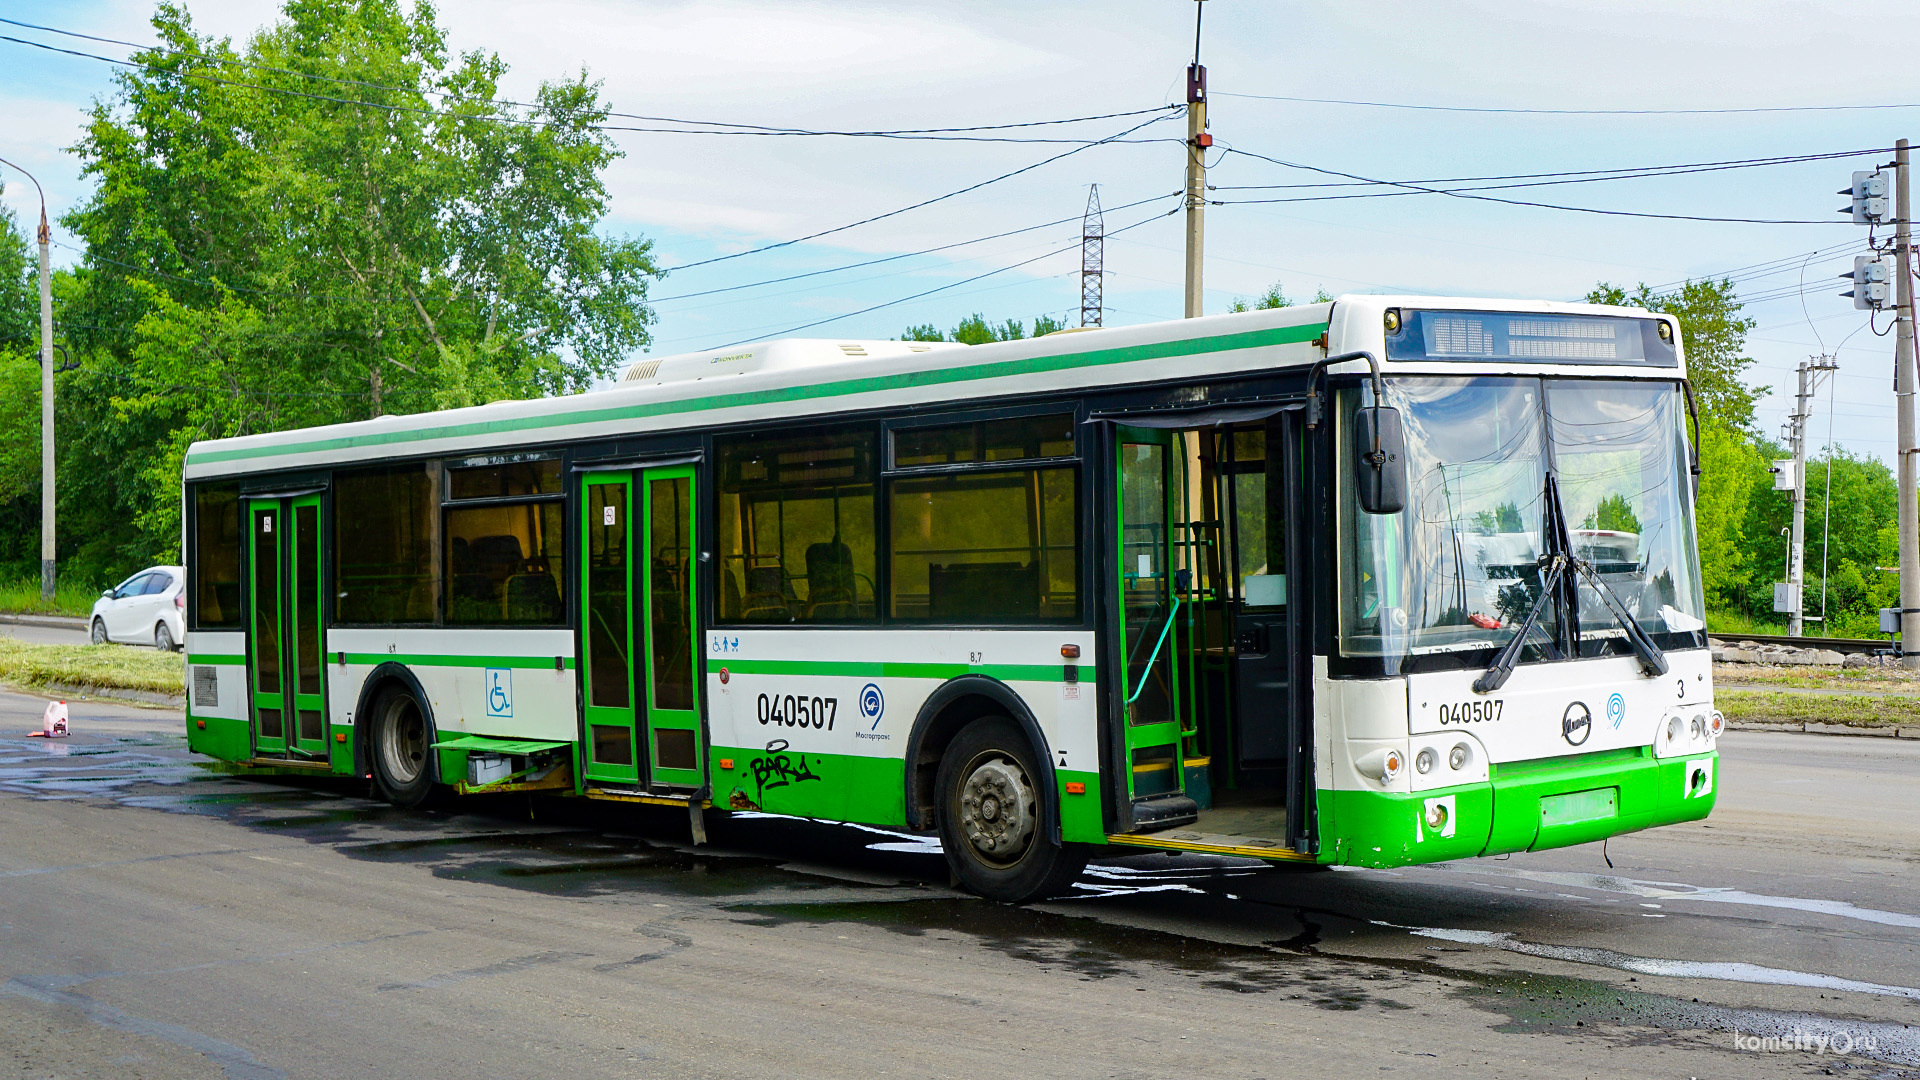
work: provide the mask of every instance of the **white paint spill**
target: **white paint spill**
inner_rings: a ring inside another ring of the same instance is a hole
[[[1849,902],[1757,894],[1738,889],[1696,886],[1683,883],[1644,881],[1610,875],[1522,870],[1508,872],[1512,876],[1532,881],[1610,892],[1669,902],[1687,901],[1792,910],[1896,927],[1920,929],[1920,916],[1857,906]],[[1491,873],[1486,867],[1475,867],[1474,872]],[[1642,904],[1651,907],[1662,906],[1657,904]]]
[[[1920,989],[1847,979],[1828,975],[1775,968],[1741,962],[1709,962],[1640,957],[1604,949],[1548,945],[1522,941],[1505,932],[1414,927],[1401,927],[1416,936],[1462,944],[1478,945],[1521,954],[1570,962],[1603,966],[1645,975],[1707,979],[1847,991],[1920,1000]],[[1376,925],[1391,926],[1396,925],[1376,921]]]

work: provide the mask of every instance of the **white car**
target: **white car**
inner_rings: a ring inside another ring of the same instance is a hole
[[[116,587],[105,591],[93,607],[90,619],[90,639],[93,644],[150,642],[156,648],[169,651],[177,650],[184,641],[185,569],[179,566],[156,566],[138,572]]]

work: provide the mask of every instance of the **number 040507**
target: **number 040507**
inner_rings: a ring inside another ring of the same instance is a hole
[[[800,695],[759,694],[756,703],[758,721],[763,725],[832,730],[837,709],[837,698]]]

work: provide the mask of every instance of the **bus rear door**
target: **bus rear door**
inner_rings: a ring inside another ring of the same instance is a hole
[[[321,558],[321,499],[317,493],[293,497],[254,498],[247,501],[249,609],[250,613],[249,656],[251,683],[250,717],[255,757],[327,762],[327,717],[324,696],[324,600]]]

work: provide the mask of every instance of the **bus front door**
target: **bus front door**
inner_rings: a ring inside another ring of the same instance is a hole
[[[638,785],[651,790],[698,789],[704,780],[694,655],[696,628],[692,538],[694,474],[690,465],[588,475],[583,491],[583,626],[586,739],[584,773],[590,782]]]
[[[1144,804],[1183,794],[1183,666],[1176,661],[1180,635],[1178,621],[1187,616],[1180,606],[1186,583],[1178,580],[1174,568],[1174,525],[1185,516],[1178,501],[1180,455],[1169,432],[1120,427],[1116,430],[1118,506],[1119,593],[1123,612],[1123,686],[1126,772],[1129,796],[1134,800],[1136,819],[1145,824],[1166,815],[1148,812]]]
[[[326,711],[324,693],[324,594],[322,588],[320,496],[248,500],[248,573],[250,624],[251,723],[255,757],[319,761],[328,760]]]

